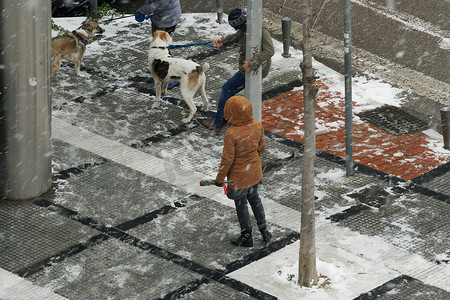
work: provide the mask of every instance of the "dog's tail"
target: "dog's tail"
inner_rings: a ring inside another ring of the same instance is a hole
[[[209,63],[205,62],[202,66],[202,72],[205,73],[209,70],[210,66]]]
[[[200,66],[197,66],[195,70],[192,71],[194,72],[200,75],[200,74],[205,73],[208,71],[210,66],[207,62]]]

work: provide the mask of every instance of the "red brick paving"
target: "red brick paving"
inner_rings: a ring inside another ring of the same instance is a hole
[[[395,136],[361,120],[358,116],[353,115],[353,155],[354,161],[380,171],[409,181],[450,161],[450,151],[439,151],[434,150],[437,143],[421,132],[399,136]],[[321,87],[316,99],[316,147],[345,159],[345,99],[339,92],[329,91],[327,78],[315,82]],[[303,143],[303,91],[292,91],[263,102],[262,113],[262,122],[265,129]]]

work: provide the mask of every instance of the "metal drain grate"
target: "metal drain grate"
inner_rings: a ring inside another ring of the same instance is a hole
[[[373,125],[391,134],[398,136],[408,134],[410,134],[428,129],[429,127],[427,123],[413,116],[397,107],[386,105],[387,106],[380,107],[370,111],[363,112],[358,115],[360,118]]]

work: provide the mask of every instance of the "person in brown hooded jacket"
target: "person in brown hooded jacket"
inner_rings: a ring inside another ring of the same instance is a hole
[[[250,205],[257,222],[258,227],[262,235],[264,243],[268,243],[272,235],[267,228],[264,209],[260,198],[258,194],[258,186],[262,179],[262,168],[260,156],[266,147],[264,134],[264,130],[261,123],[252,117],[252,106],[250,102],[247,98],[240,96],[234,96],[229,98],[224,108],[224,116],[228,123],[232,125],[225,133],[223,151],[218,173],[215,180],[216,186],[221,186],[227,176],[228,186],[227,197],[234,200],[241,231],[241,235],[237,238],[230,239],[233,245],[250,247],[253,246],[252,229],[248,210],[247,201]]]

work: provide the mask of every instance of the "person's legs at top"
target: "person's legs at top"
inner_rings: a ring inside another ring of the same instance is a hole
[[[152,28],[152,36],[154,32],[158,30],[166,31],[167,32],[172,36],[172,35],[174,32],[177,25],[175,25],[171,27],[165,28],[159,27],[152,22],[151,24]]]
[[[221,94],[219,100],[217,111],[212,120],[212,123],[218,128],[222,128],[224,124],[224,108],[226,103],[229,98],[235,95],[241,91],[245,88],[245,75],[238,70],[222,87]]]
[[[212,120],[204,118],[196,120],[200,125],[209,130],[213,130],[216,134],[220,134],[221,130],[225,124],[224,115],[224,108],[226,103],[228,99],[241,91],[245,88],[245,74],[238,71],[222,86],[222,88],[216,113]]]

